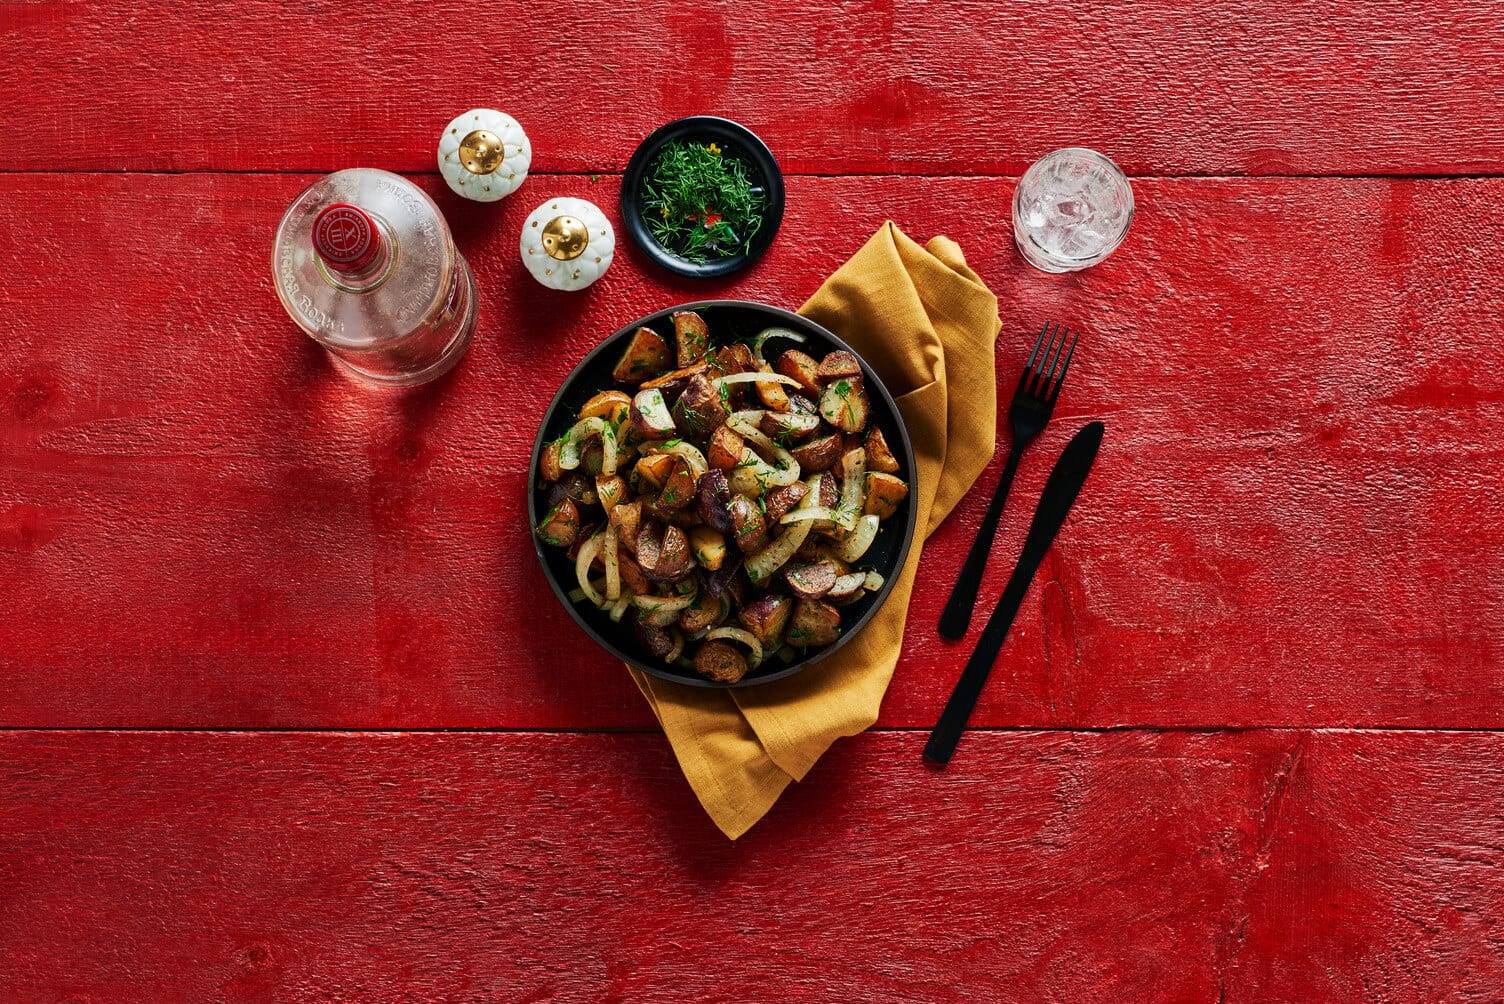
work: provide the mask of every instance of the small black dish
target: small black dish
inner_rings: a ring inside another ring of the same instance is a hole
[[[782,309],[750,301],[710,300],[671,306],[641,318],[619,329],[585,356],[562,383],[544,415],[536,437],[529,465],[528,520],[536,528],[545,513],[546,489],[537,478],[542,447],[568,430],[581,406],[599,391],[619,386],[610,375],[629,338],[643,325],[661,332],[671,330],[669,318],[677,310],[697,310],[707,322],[714,344],[748,339],[769,326],[783,326],[804,334],[809,341],[799,347],[818,358],[838,348],[856,355],[863,369],[871,407],[871,423],[881,429],[900,466],[899,476],[914,485],[915,460],[907,428],[893,399],[873,370],[844,341],[816,322]],[[628,618],[613,623],[606,612],[570,601],[568,593],[577,583],[574,564],[562,549],[543,545],[536,533],[529,533],[536,554],[554,594],[581,628],[612,656],[652,676],[697,687],[718,688],[754,686],[789,677],[839,651],[866,626],[891,593],[903,567],[916,532],[917,510],[911,497],[896,516],[882,523],[876,539],[862,561],[884,577],[883,586],[843,609],[842,633],[834,645],[808,650],[789,664],[772,658],[734,684],[716,683],[691,670],[647,658],[635,638]]]
[[[714,116],[694,116],[673,121],[657,129],[640,144],[629,161],[622,180],[620,206],[626,231],[637,246],[660,266],[676,274],[699,278],[721,277],[745,268],[761,257],[771,243],[781,223],[785,199],[783,180],[776,160],[766,144],[752,132],[736,122]],[[747,253],[699,263],[686,260],[655,241],[643,218],[641,186],[650,164],[665,144],[677,140],[716,142],[730,155],[734,155],[747,167],[749,179],[764,189],[769,200],[762,227],[753,238]]]

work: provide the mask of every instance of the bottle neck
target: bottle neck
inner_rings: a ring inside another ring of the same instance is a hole
[[[391,241],[378,220],[361,208],[350,203],[335,203],[324,208],[315,219],[312,236],[314,249],[326,278],[332,285],[352,292],[365,292],[378,286],[386,279],[391,263]]]

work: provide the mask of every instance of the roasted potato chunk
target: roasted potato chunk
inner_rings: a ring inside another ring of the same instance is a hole
[[[618,539],[622,546],[635,553],[638,549],[638,540],[642,517],[642,504],[639,499],[632,502],[619,504],[607,511],[608,524],[617,529]]]
[[[618,423],[629,414],[632,398],[620,390],[607,390],[593,396],[580,409],[579,418],[603,417],[613,424]]]
[[[673,512],[688,506],[695,500],[696,488],[696,481],[685,462],[681,458],[673,457],[673,464],[655,506],[661,513]]]
[[[696,511],[702,522],[711,529],[723,534],[734,532],[734,527],[729,509],[732,499],[728,479],[724,471],[715,469],[701,476],[696,487]]]
[[[548,512],[537,531],[539,538],[546,544],[559,547],[568,547],[574,544],[577,538],[580,526],[579,510],[572,499],[566,497],[559,500]]]
[[[557,440],[545,445],[540,453],[540,473],[544,480],[550,482],[557,482],[562,476],[563,470],[560,464],[560,444]]]
[[[864,514],[876,515],[880,521],[885,520],[894,514],[909,491],[907,484],[901,479],[891,474],[868,470],[865,480],[865,495]]]
[[[822,600],[812,600],[800,599],[796,604],[788,629],[787,642],[791,645],[802,648],[826,646],[836,642],[840,632],[840,611]]]
[[[866,577],[865,572],[855,572],[838,576],[829,592],[822,598],[826,601],[838,605],[849,603],[859,598],[864,592],[863,588]]]
[[[791,449],[791,453],[800,466],[801,470],[813,473],[829,470],[842,456],[842,437],[834,432],[826,435],[817,437],[802,445]]]
[[[707,526],[694,526],[687,531],[692,551],[698,564],[711,572],[720,569],[724,563],[727,551],[726,541],[724,534]]]
[[[869,404],[862,380],[858,377],[843,377],[835,379],[827,385],[820,398],[819,406],[821,417],[836,428],[846,433],[858,433],[866,427],[869,409]]]
[[[685,438],[699,441],[713,430],[721,427],[728,415],[728,411],[718,392],[704,372],[692,376],[671,410],[675,424]]]
[[[862,373],[859,362],[852,353],[842,350],[836,350],[826,355],[817,368],[817,380],[822,386],[838,379],[861,379]]]
[[[761,430],[770,436],[786,445],[802,440],[813,434],[819,428],[820,420],[817,414],[792,411],[777,412],[769,411],[763,415],[759,423]]]
[[[544,504],[551,507],[567,496],[579,506],[591,506],[598,503],[598,496],[592,479],[588,478],[578,470],[566,472],[562,478],[550,487]]]
[[[831,472],[827,471],[822,473],[819,483],[818,505],[827,508],[835,508],[839,501],[839,494],[836,479]]]
[[[718,350],[713,357],[714,365],[724,374],[730,374],[755,371],[757,366],[749,347],[743,343],[733,343]]]
[[[899,470],[899,464],[887,443],[882,431],[875,424],[868,429],[864,445],[867,469],[895,475]]]
[[[771,652],[781,644],[784,633],[793,611],[794,603],[789,597],[774,593],[767,593],[756,598],[738,612],[738,620],[763,646],[765,651]]]
[[[747,659],[732,644],[719,640],[712,640],[702,644],[696,653],[694,660],[696,670],[703,675],[718,682],[733,683],[741,679],[748,671]]]
[[[733,470],[741,463],[746,442],[727,426],[721,425],[713,431],[705,457],[710,467],[724,471]]]
[[[733,495],[729,507],[734,529],[734,539],[739,549],[744,553],[753,553],[768,544],[768,534],[765,520],[754,502],[742,495]]]
[[[634,633],[636,637],[650,656],[655,659],[665,659],[672,650],[675,644],[667,628],[654,626],[643,623],[639,616],[634,616]]]
[[[693,571],[695,564],[685,531],[677,526],[649,522],[638,533],[637,561],[646,577],[655,582],[677,582],[689,576]]]
[[[762,404],[773,412],[778,413],[786,412],[790,406],[787,394],[783,386],[775,382],[758,382],[754,384],[755,392]]]
[[[631,594],[638,595],[650,594],[653,590],[653,586],[633,557],[629,554],[618,551],[618,567],[623,589]]]
[[[801,389],[813,397],[818,398],[821,388],[817,377],[819,365],[812,357],[797,349],[788,349],[781,354],[774,366],[776,372],[794,379],[800,385]]]
[[[655,388],[641,391],[634,397],[630,411],[631,427],[641,440],[661,440],[671,438],[676,434],[676,427],[668,406],[660,389]]]
[[[598,476],[595,480],[595,488],[597,499],[602,508],[608,512],[615,506],[626,500],[628,489],[625,479],[618,475]]]
[[[791,591],[800,598],[806,600],[814,600],[825,596],[834,586],[838,576],[835,564],[829,561],[791,563],[784,568],[783,575]]]
[[[797,481],[789,485],[770,489],[764,497],[765,516],[769,525],[776,524],[781,518],[800,504],[809,492],[808,486],[801,482]]]
[[[709,629],[721,620],[725,612],[721,599],[712,597],[705,593],[701,593],[690,606],[681,613],[679,623],[682,630],[690,634]]]
[[[705,321],[700,315],[692,311],[677,311],[670,316],[674,327],[677,356],[677,367],[684,368],[706,356],[709,346],[709,331]]]
[[[654,491],[661,490],[667,483],[679,458],[672,454],[663,453],[661,454],[649,454],[640,458],[634,468],[641,489]]]
[[[669,368],[670,360],[668,345],[660,335],[648,328],[642,327],[637,330],[612,372],[613,378],[620,383],[638,383]]]

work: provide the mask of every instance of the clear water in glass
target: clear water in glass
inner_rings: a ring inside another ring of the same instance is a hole
[[[1065,148],[1051,153],[1032,164],[1020,181],[1014,195],[1012,213],[1015,242],[1026,261],[1045,272],[1060,273],[1083,269],[1106,259],[1123,241],[1134,215],[1134,201],[1128,179],[1114,163],[1103,155],[1084,148]]]

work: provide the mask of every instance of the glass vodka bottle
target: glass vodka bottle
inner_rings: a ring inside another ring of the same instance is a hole
[[[340,171],[317,180],[293,200],[277,229],[272,256],[274,283],[284,308],[311,338],[326,348],[344,368],[366,381],[389,386],[411,386],[431,380],[450,370],[467,349],[477,318],[476,288],[470,269],[455,247],[441,212],[426,193],[402,177],[379,169],[359,168]]]

